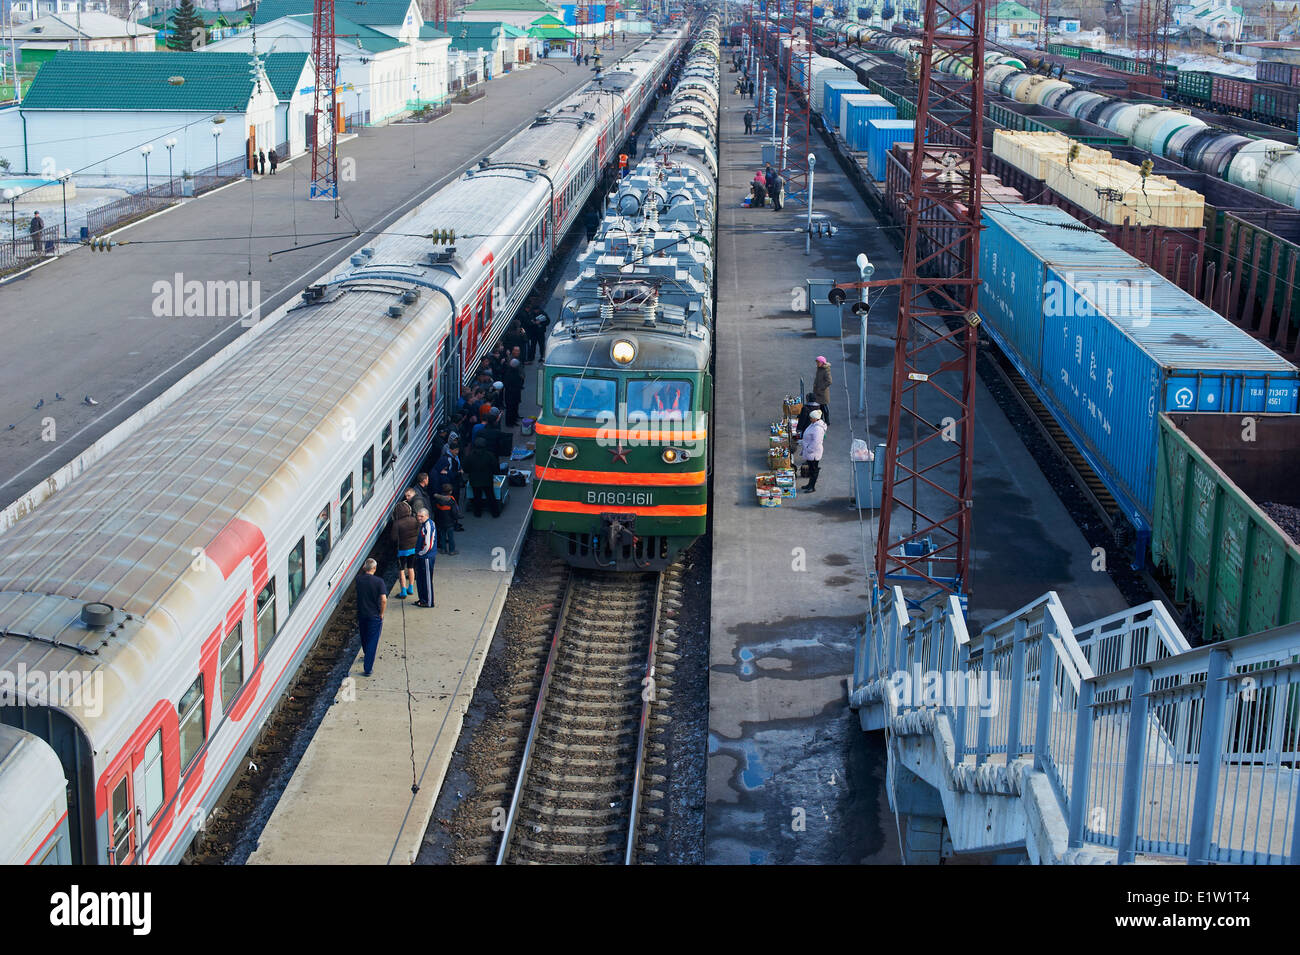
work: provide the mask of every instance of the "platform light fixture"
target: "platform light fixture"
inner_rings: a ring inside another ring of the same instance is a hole
[[[169,137],[164,140],[164,145],[168,152],[169,172],[169,181],[172,195],[174,195],[173,151],[179,141],[174,137]]]

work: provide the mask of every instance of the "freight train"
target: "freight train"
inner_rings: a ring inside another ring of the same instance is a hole
[[[575,278],[566,285],[563,308],[547,339],[544,375],[539,376],[538,462],[534,474],[533,528],[547,536],[552,550],[572,565],[623,571],[652,570],[667,566],[706,529],[710,462],[708,426],[713,394],[711,373],[720,78],[718,25],[711,17],[694,45],[645,156],[610,194],[595,239],[579,257]]]
[[[252,328],[232,354],[216,359],[201,381],[0,536],[0,724],[10,727],[0,739],[1,862],[166,863],[181,859],[248,753],[431,447],[435,425],[513,316],[591,195],[605,192],[604,178],[688,42],[690,23],[653,37],[501,145],[331,276],[305,290],[301,301]],[[44,785],[55,763],[64,785]]]
[[[1300,208],[1300,153],[1293,145],[1217,128],[1183,110],[1153,102],[1130,102],[1097,90],[1080,88],[1065,79],[1045,76],[1030,69],[1023,58],[993,52],[985,55],[984,85],[987,90],[1024,104],[1037,105],[1112,131],[1137,148],[1268,197],[1293,208]],[[822,26],[840,42],[870,44],[914,61],[919,45],[915,38],[870,27],[828,20]],[[963,57],[935,55],[935,69],[969,77],[972,65]],[[1288,126],[1295,127],[1294,114]]]

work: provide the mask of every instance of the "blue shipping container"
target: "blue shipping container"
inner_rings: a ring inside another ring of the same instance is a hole
[[[840,132],[849,148],[854,151],[866,151],[866,124],[868,120],[879,119],[897,119],[897,108],[883,97],[875,94],[859,94],[841,93],[840,98]]]
[[[885,177],[887,155],[894,142],[914,142],[914,120],[877,119],[866,121],[866,147],[868,171],[876,182],[883,182]]]
[[[1166,411],[1253,413],[1295,413],[1300,407],[1300,370],[1152,270],[1135,261],[1058,209],[1048,214],[1027,205],[986,211],[981,246],[981,313],[988,331],[1011,358],[1146,539],[1152,514],[1159,412]]]
[[[839,98],[844,92],[859,94],[865,94],[870,92],[864,86],[855,80],[842,78],[827,78],[824,82],[822,98],[822,106],[823,120],[826,125],[833,128],[837,127],[840,115],[839,106]]]

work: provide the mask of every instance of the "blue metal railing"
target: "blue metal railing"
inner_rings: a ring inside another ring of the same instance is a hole
[[[1191,650],[1162,604],[1152,602],[1075,629],[1053,591],[969,638],[957,598],[938,599],[924,614],[910,613],[899,587],[874,597],[871,618],[854,660],[854,705],[880,702],[889,722],[911,711],[928,710],[948,719],[953,741],[953,766],[1007,765],[1025,757],[1048,779],[1068,828],[1070,848],[1092,845],[1114,849],[1120,862],[1132,862],[1138,855],[1171,857],[1199,863],[1300,863],[1300,625]]]

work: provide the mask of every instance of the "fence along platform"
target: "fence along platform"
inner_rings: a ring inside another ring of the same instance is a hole
[[[956,597],[931,606],[923,613],[910,612],[898,587],[877,600],[858,648],[851,699],[864,728],[888,731],[892,807],[901,812],[926,811],[913,790],[894,790],[900,766],[935,789],[957,851],[999,851],[1023,847],[1033,862],[1158,862],[1286,864],[1300,863],[1300,624],[1191,650],[1161,604],[1153,603],[1075,629],[1054,591],[990,626],[976,639],[969,638]],[[900,695],[901,674],[950,674],[952,686],[968,688],[966,699]],[[968,690],[982,686],[984,706]]]

